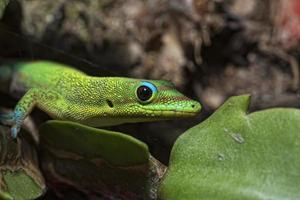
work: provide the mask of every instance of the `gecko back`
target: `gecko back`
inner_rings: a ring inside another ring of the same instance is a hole
[[[57,87],[57,83],[63,78],[74,76],[81,76],[85,74],[77,70],[64,65],[48,61],[33,61],[31,62],[14,62],[3,65],[0,68],[0,91],[9,94],[14,97],[19,98],[25,94],[30,88],[46,88]]]

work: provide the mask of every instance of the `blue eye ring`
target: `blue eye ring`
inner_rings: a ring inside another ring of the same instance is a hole
[[[155,97],[156,96],[158,91],[156,86],[155,85],[151,83],[146,81],[142,81],[139,85],[136,90],[136,96],[139,102],[143,104],[146,104],[152,102]]]

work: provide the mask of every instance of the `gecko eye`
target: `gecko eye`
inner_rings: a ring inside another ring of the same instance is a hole
[[[138,87],[136,91],[136,95],[138,99],[141,103],[150,103],[153,99],[157,92],[157,89],[152,83],[148,82],[141,82],[141,83]]]

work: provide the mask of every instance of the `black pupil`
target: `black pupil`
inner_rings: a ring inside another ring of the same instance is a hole
[[[146,101],[150,99],[152,95],[152,91],[149,87],[145,86],[140,86],[137,90],[137,94],[138,98],[142,101]]]

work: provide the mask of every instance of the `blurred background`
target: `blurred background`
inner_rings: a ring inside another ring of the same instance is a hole
[[[203,106],[202,114],[195,119],[166,122],[123,125],[111,129],[129,133],[147,143],[152,154],[163,163],[167,165],[171,147],[178,136],[189,128],[201,122],[219,107],[230,96],[249,93],[252,97],[250,112],[271,107],[300,107],[300,70],[298,62],[300,58],[299,40],[300,36],[300,0],[153,0],[11,0],[0,22],[0,56],[2,61],[9,60],[33,60],[44,59],[56,61],[68,64],[80,69],[91,75],[104,76],[124,76],[148,79],[164,79],[172,81],[181,92],[194,99],[200,101]],[[5,96],[1,100],[1,104],[11,106],[15,105],[15,100]]]

